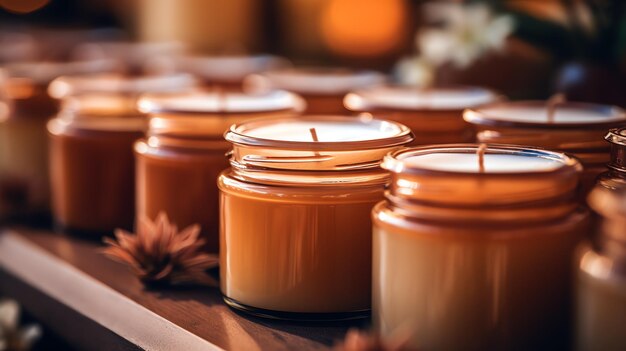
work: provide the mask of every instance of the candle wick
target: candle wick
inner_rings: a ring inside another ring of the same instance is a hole
[[[487,148],[487,144],[481,143],[477,149],[478,162],[479,170],[480,174],[485,172],[485,168],[484,159]]]
[[[309,131],[314,142],[318,142],[319,141],[317,133],[315,128],[310,128]],[[320,154],[319,152],[315,151],[314,154],[315,156],[319,156]]]
[[[547,100],[547,115],[548,123],[554,123],[555,113],[556,115],[556,110],[558,105],[563,103],[566,102],[566,95],[562,93],[558,93],[553,95]]]

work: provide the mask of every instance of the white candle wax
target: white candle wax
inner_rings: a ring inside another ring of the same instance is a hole
[[[566,103],[555,106],[553,120],[549,120],[549,109],[547,104],[529,104],[522,102],[520,103],[507,103],[479,109],[477,111],[484,118],[491,120],[526,123],[577,124],[589,124],[626,121],[626,116],[621,108],[601,105],[594,105],[578,106],[574,104],[569,105]]]
[[[221,93],[199,93],[180,95],[149,97],[142,98],[139,102],[139,108],[141,112],[170,111],[195,112],[218,113],[244,113],[253,112],[274,111],[292,109],[299,111],[303,110],[305,105],[304,101],[296,95],[285,91],[273,91],[266,94],[258,94],[252,95],[248,94],[231,92]]]
[[[244,85],[250,89],[262,91],[276,89],[282,89],[302,93],[326,95],[344,94],[352,90],[384,84],[385,76],[377,72],[369,71],[365,71],[355,72],[347,70],[335,69],[286,69],[282,70],[268,71],[261,75],[253,75],[248,78]]]
[[[414,110],[428,109],[437,110],[460,110],[485,104],[498,100],[498,95],[488,89],[476,88],[438,89],[424,89],[396,86],[398,87],[388,86],[384,87],[379,87],[348,94],[344,101],[348,108],[357,107],[366,105],[374,107],[381,107]]]
[[[484,173],[511,173],[540,172],[551,171],[562,167],[563,163],[556,160],[545,157],[519,154],[490,154],[488,153],[484,155]],[[433,153],[429,154],[413,155],[401,159],[406,166],[436,171],[458,172],[469,173],[474,172],[479,174],[479,156],[475,153]]]
[[[303,142],[310,142],[314,141],[311,129],[315,129],[317,142],[338,142],[375,140],[393,137],[401,134],[404,130],[397,124],[379,120],[368,122],[360,122],[357,118],[352,121],[345,120],[337,121],[320,119],[320,120],[310,119],[312,120],[291,120],[278,123],[265,125],[247,130],[243,133],[247,136],[269,140]]]

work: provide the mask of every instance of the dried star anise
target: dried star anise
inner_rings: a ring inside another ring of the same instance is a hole
[[[129,265],[141,280],[146,284],[172,284],[197,283],[216,286],[217,282],[206,273],[207,269],[217,266],[219,262],[218,256],[201,252],[205,241],[199,237],[200,226],[196,224],[190,226],[179,232],[176,225],[171,223],[165,213],[160,212],[154,222],[146,218],[140,219],[136,235],[120,229],[115,230],[116,241],[110,238],[105,238],[104,242],[109,246],[102,251],[108,257],[119,262]]]

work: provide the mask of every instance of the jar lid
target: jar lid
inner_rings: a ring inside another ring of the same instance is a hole
[[[130,94],[153,93],[178,92],[195,87],[196,81],[191,75],[185,74],[157,75],[135,76],[130,76],[119,74],[97,74],[94,75],[63,76],[55,79],[49,86],[48,91],[53,98],[61,99],[69,96],[98,93],[107,94]]]
[[[577,160],[561,153],[538,149],[505,145],[490,145],[483,149],[477,144],[451,144],[403,149],[387,155],[383,160],[382,167],[397,175],[392,187],[392,193],[400,197],[433,203],[480,204],[500,205],[543,200],[547,198],[570,195],[577,189],[578,177],[583,168]],[[482,166],[480,153],[484,151]]]
[[[294,171],[351,171],[374,170],[380,173],[379,163],[385,154],[413,140],[413,135],[407,127],[401,124],[364,116],[340,116],[324,115],[322,116],[310,116],[258,119],[231,126],[230,130],[225,133],[225,139],[233,144],[233,158],[230,163],[236,168],[249,168],[278,169]],[[331,179],[324,178],[326,182],[337,182],[337,178]]]
[[[264,94],[248,94],[237,92],[227,92],[215,91],[213,92],[198,92],[183,94],[156,95],[150,94],[144,96],[138,101],[139,110],[145,113],[158,114],[230,114],[240,114],[285,111],[302,112],[306,106],[303,99],[292,93],[284,91],[274,91]]]
[[[52,80],[60,76],[69,75],[75,75],[119,71],[119,63],[114,60],[105,59],[95,60],[64,62],[40,61],[13,63],[5,65],[1,68],[6,76],[10,78],[27,79],[36,84],[45,85],[49,84]]]
[[[353,71],[348,69],[332,68],[294,68],[270,71],[260,74],[251,75],[244,82],[244,86],[247,90],[254,91],[268,91],[276,89],[282,89],[299,93],[321,95],[342,95],[356,89],[383,84],[386,79],[384,75],[380,73],[372,71]]]
[[[503,97],[488,89],[476,87],[425,88],[420,88],[408,86],[388,86],[368,88],[350,93],[344,98],[344,104],[347,109],[358,112],[370,112],[374,110],[394,110],[417,111],[429,110],[444,111],[457,111],[490,103],[503,99]]]
[[[544,101],[517,101],[515,102],[505,102],[490,104],[486,106],[466,110],[464,114],[464,120],[475,125],[498,126],[517,128],[581,129],[594,128],[605,128],[626,124],[626,112],[617,106],[575,102],[566,102],[560,103],[554,107],[552,119],[549,118],[550,110],[548,104]]]
[[[280,57],[269,55],[254,55],[246,56],[242,55],[240,56],[185,56],[173,59],[175,65],[177,70],[191,73],[204,79],[210,80],[240,82],[244,80],[248,75],[265,71],[291,66],[291,63],[286,59]]]

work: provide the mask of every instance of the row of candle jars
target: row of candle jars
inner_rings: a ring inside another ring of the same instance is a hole
[[[34,62],[5,64],[0,69],[0,220],[13,219],[45,220],[49,212],[48,148],[46,134],[46,123],[58,110],[58,102],[48,95],[47,86],[55,78],[61,75],[107,72],[117,69],[116,63],[109,60],[96,60],[94,61],[62,62]]]

